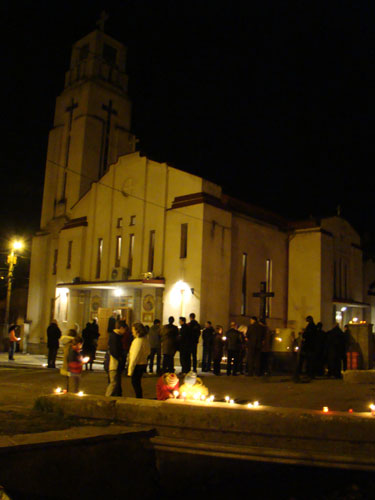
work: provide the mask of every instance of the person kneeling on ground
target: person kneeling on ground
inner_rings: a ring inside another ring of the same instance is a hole
[[[183,385],[180,388],[180,397],[189,400],[198,400],[203,396],[207,397],[209,393],[208,389],[203,383],[201,379],[197,376],[195,372],[191,371],[186,374]]]
[[[159,378],[156,386],[157,396],[157,400],[166,400],[170,398],[174,398],[174,391],[179,391],[179,380],[175,373],[165,373]]]

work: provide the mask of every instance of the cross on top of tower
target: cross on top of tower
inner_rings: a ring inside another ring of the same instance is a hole
[[[109,16],[106,12],[107,11],[103,10],[100,15],[100,17],[98,21],[96,21],[96,25],[98,26],[99,30],[104,32],[105,22],[108,20]]]

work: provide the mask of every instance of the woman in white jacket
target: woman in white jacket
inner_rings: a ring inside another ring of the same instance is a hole
[[[143,396],[141,381],[142,375],[146,370],[148,359],[150,352],[150,346],[146,328],[143,324],[138,322],[132,325],[132,331],[134,339],[131,345],[129,353],[128,372],[128,376],[131,376],[131,380],[135,393],[136,398],[142,398]]]

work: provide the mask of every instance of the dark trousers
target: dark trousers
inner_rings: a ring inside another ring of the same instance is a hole
[[[9,360],[13,360],[14,358],[14,354],[16,347],[16,342],[10,342],[9,345],[8,358]]]
[[[131,382],[134,389],[136,398],[141,398],[143,397],[143,393],[141,383],[141,381],[143,374],[146,371],[147,365],[136,365],[132,375],[131,378]]]
[[[221,358],[215,358],[213,361],[213,371],[215,375],[220,375],[221,367],[221,359],[223,358],[219,357]]]
[[[55,363],[57,355],[58,348],[56,347],[50,347],[52,348],[48,348],[48,367],[51,368],[55,368]]]
[[[182,373],[186,373],[190,372],[191,368],[191,348],[187,347],[181,347],[180,350],[180,355],[181,369]]]
[[[238,370],[238,363],[239,351],[232,350],[228,350],[227,357],[227,375],[231,375],[231,371],[233,375],[236,375]]]
[[[192,346],[191,353],[192,357],[192,361],[193,371],[196,372],[197,372],[197,344],[195,344]]]
[[[155,355],[156,355],[157,361],[157,373],[159,374],[161,371],[161,349],[160,347],[158,348],[151,348],[151,350],[149,358],[149,372],[151,373],[153,372],[153,368]]]
[[[306,375],[307,375],[311,378],[315,377],[314,357],[314,353],[310,352],[301,352],[299,358],[296,375],[298,377],[302,373],[305,366]]]
[[[211,359],[212,355],[210,346],[206,347],[204,345],[203,349],[202,362],[202,371],[206,372],[211,371]]]
[[[174,372],[174,355],[164,354],[163,357],[163,367],[162,369],[163,373],[170,373]]]
[[[258,376],[260,375],[261,352],[262,351],[258,348],[257,348],[249,345],[247,357],[247,361],[248,375],[251,376],[255,375]]]
[[[270,375],[272,370],[272,352],[261,352],[261,372],[262,376],[263,374]]]

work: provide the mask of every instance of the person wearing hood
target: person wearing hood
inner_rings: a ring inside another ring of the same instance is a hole
[[[183,384],[180,388],[180,398],[188,400],[198,400],[202,398],[202,396],[207,397],[209,394],[208,388],[204,385],[201,379],[197,375],[195,371],[191,371],[185,375]]]
[[[175,398],[174,393],[175,391],[179,392],[179,379],[175,373],[165,373],[158,379],[156,388],[157,396],[157,400],[161,400],[164,401],[171,398]]]
[[[125,363],[124,349],[122,342],[122,337],[126,330],[126,323],[120,322],[118,329],[115,329],[109,333],[108,347],[109,353],[109,366],[108,373],[109,383],[106,390],[105,396],[122,396],[121,376],[124,369]]]

